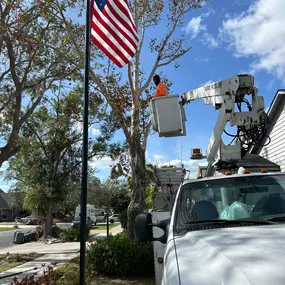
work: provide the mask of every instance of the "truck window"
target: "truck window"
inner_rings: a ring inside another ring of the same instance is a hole
[[[176,210],[176,226],[179,228],[183,227],[189,223],[204,220],[214,220],[218,219],[235,220],[242,219],[255,220],[259,220],[285,215],[285,174],[277,175],[260,175],[238,176],[226,178],[224,177],[216,179],[200,180],[186,184],[182,187]]]

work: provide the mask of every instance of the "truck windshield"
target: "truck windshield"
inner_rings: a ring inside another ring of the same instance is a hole
[[[208,221],[247,220],[247,221],[276,220],[282,221],[283,216],[285,222],[285,174],[265,175],[247,175],[236,177],[225,177],[217,179],[199,180],[196,182],[191,182],[184,185],[181,190],[176,209],[176,228],[183,228],[190,224]]]

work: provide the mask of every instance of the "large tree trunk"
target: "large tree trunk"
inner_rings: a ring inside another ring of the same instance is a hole
[[[145,176],[145,153],[142,148],[140,144],[139,139],[137,142],[133,142],[130,146],[131,161],[132,167],[132,194],[131,201],[128,208],[128,223],[127,228],[128,234],[130,238],[135,238],[134,227],[135,223],[135,219],[137,215],[143,212],[145,208],[145,182],[144,184]]]
[[[52,234],[53,219],[52,214],[52,206],[50,205],[46,214],[44,221],[44,235],[45,237],[53,235]]]

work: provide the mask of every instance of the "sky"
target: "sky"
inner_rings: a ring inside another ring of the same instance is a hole
[[[181,95],[185,92],[195,89],[208,83],[223,80],[242,73],[248,73],[255,76],[255,85],[259,91],[259,95],[264,96],[265,108],[269,106],[277,90],[285,87],[285,47],[284,43],[285,35],[285,0],[214,0],[204,5],[201,9],[192,10],[185,18],[184,26],[176,32],[185,35],[186,43],[192,46],[191,50],[179,60],[180,66],[177,70],[172,64],[157,71],[163,72],[173,84],[172,93]],[[205,152],[215,124],[218,113],[211,105],[204,105],[202,100],[197,100],[185,106],[187,135],[183,137],[165,138],[159,138],[157,133],[149,136],[146,156],[148,162],[155,163],[159,165],[168,164],[181,165],[181,161],[190,172],[191,176],[195,176],[198,163],[190,159],[191,149],[198,147]],[[105,156],[103,159],[90,161],[90,165],[96,168],[96,176],[102,179],[109,177],[112,161]],[[151,68],[152,63],[150,53],[147,46],[142,53],[144,69],[146,71]],[[157,37],[166,31],[163,23],[155,29],[151,30],[147,36],[148,38]],[[11,183],[0,180],[0,188],[7,192]],[[114,141],[123,140],[123,135],[120,130],[114,137]],[[90,130],[90,135],[95,136],[99,134],[97,129],[93,126]],[[5,163],[2,167],[3,171],[9,164]],[[206,166],[206,160],[198,162]]]

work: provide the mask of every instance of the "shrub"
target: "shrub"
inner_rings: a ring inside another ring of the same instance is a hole
[[[50,266],[47,270],[43,269],[43,276],[37,278],[37,274],[33,274],[29,276],[27,276],[22,279],[14,278],[13,281],[12,285],[75,285],[79,284],[79,266],[76,264],[71,263],[67,265],[63,265],[56,269]],[[91,284],[89,276],[87,276],[88,280],[86,280],[86,285]]]
[[[135,276],[154,276],[154,263],[152,243],[138,243],[134,240],[130,239],[125,233],[122,233],[105,239],[101,239],[92,244],[87,251],[87,259],[88,269],[94,271],[99,274],[110,276],[126,277]]]
[[[127,215],[127,211],[123,211],[125,212],[121,212],[119,215],[119,217],[118,217],[121,224],[121,226],[125,232],[127,228],[127,223],[128,219]]]
[[[59,234],[59,238],[64,242],[69,242],[80,241],[80,228],[78,227],[74,228],[71,228],[64,230]],[[89,235],[90,231],[90,228],[87,228],[86,236],[86,240]]]

